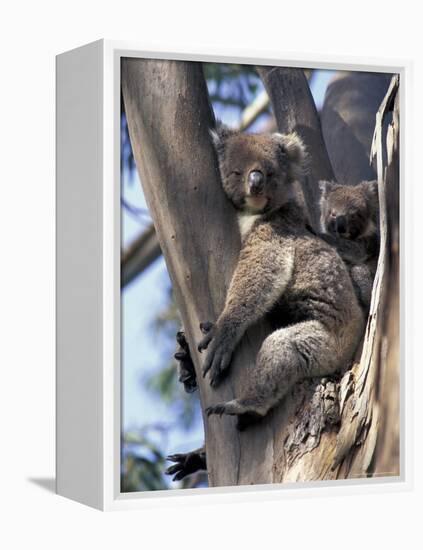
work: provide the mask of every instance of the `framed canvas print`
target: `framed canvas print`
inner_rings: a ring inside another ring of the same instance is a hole
[[[274,54],[259,59],[253,52],[235,53],[148,51],[130,43],[99,41],[57,56],[57,493],[103,510],[151,505],[162,500],[280,498],[300,489],[302,493],[402,489],[410,483],[410,458],[405,410],[410,408],[405,341],[405,260],[406,148],[409,66],[404,62],[348,60]]]

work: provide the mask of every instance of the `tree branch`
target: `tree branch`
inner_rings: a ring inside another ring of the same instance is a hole
[[[122,252],[121,259],[121,286],[122,288],[129,284],[133,280],[156,259],[161,255],[161,249],[156,234],[154,226],[151,224],[129,245],[127,249]]]
[[[243,131],[247,129],[256,121],[258,117],[262,114],[269,108],[270,102],[268,95],[266,91],[262,91],[251,103],[250,105],[245,108],[241,116],[241,120],[239,126],[239,130]]]

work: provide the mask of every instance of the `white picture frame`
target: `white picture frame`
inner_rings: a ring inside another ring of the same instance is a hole
[[[412,271],[410,267],[411,245],[407,240],[412,221],[404,212],[410,212],[411,191],[408,185],[401,186],[401,454],[400,476],[310,483],[179,490],[138,493],[120,493],[121,401],[120,346],[120,61],[122,57],[246,63],[327,69],[363,70],[377,72],[399,73],[401,82],[401,149],[400,182],[409,181],[410,163],[407,145],[410,126],[410,99],[411,63],[401,60],[361,59],[272,52],[258,58],[253,51],[172,51],[171,47],[151,50],[135,43],[101,40],[59,55],[57,59],[57,383],[57,493],[61,495],[102,510],[114,510],[183,503],[191,505],[205,502],[242,501],[246,499],[271,499],[349,494],[406,490],[412,486],[412,369],[411,346],[405,336],[409,334],[406,312],[409,307]]]

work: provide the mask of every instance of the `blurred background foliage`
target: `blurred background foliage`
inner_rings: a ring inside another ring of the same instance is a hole
[[[210,100],[214,106],[231,106],[239,110],[239,113],[247,107],[262,88],[262,83],[253,65],[220,64],[212,63],[203,63],[204,74],[207,82]]]
[[[173,482],[163,473],[168,465],[166,455],[176,452],[186,452],[201,445],[204,435],[197,393],[187,394],[179,382],[176,361],[172,358],[176,348],[175,334],[180,329],[181,323],[170,281],[161,255],[153,264],[163,264],[152,277],[153,266],[143,267],[132,282],[122,288],[122,349],[122,374],[127,383],[123,384],[122,467],[121,487],[124,492],[207,486],[207,475],[202,473],[178,482]],[[246,65],[205,63],[203,67],[211,102],[216,118],[230,126],[253,131],[271,131],[276,129],[268,99],[254,66]],[[122,259],[126,250],[135,244],[138,238],[152,223],[147,209],[136,169],[122,103],[121,133]],[[149,308],[145,303],[157,284],[161,287],[160,305]],[[139,384],[136,394],[127,390],[133,368],[137,368]],[[130,331],[135,326],[135,345],[126,345],[126,331]],[[136,285],[140,287],[139,298],[134,298],[129,294]],[[139,323],[141,317],[149,319],[141,330]],[[143,345],[141,331],[146,332]],[[133,302],[137,299],[139,308]]]

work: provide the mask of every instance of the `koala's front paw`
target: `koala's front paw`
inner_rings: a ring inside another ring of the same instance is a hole
[[[167,460],[176,463],[166,469],[165,473],[168,475],[174,475],[173,481],[181,480],[188,475],[192,474],[200,470],[206,470],[206,455],[203,447],[202,449],[186,453],[176,454],[168,456]]]
[[[233,338],[226,331],[218,330],[214,335],[203,366],[203,378],[210,370],[210,383],[212,387],[216,387],[221,381],[230,365],[234,349]]]

